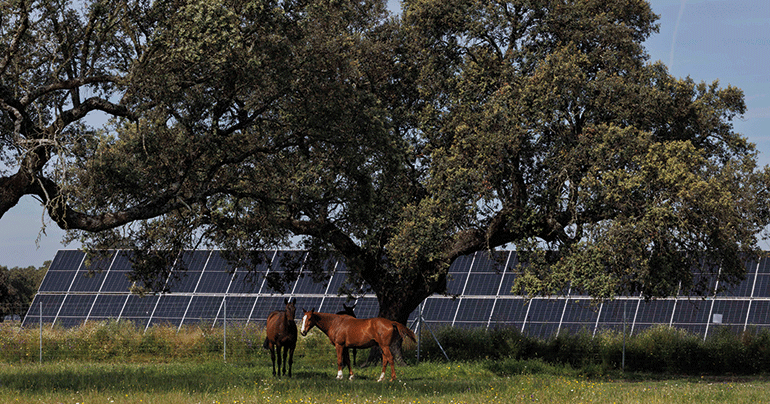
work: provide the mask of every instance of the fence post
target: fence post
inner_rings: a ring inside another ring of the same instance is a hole
[[[42,364],[42,340],[43,336],[42,329],[42,301],[40,301],[39,304],[39,363]]]
[[[621,369],[623,372],[625,367],[626,345],[626,306],[627,300],[624,299],[623,321],[623,338],[622,359]]]
[[[227,311],[226,296],[224,297],[223,318],[223,340],[224,338],[223,345],[223,360],[226,364],[226,353],[227,347],[226,349],[227,341],[227,331],[226,333],[227,327]]]

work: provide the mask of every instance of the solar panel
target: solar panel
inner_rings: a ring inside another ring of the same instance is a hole
[[[765,257],[760,260],[757,264],[757,273],[760,274],[770,274],[770,260],[769,260]]]
[[[101,288],[101,292],[110,292],[123,293],[130,288],[131,284],[127,276],[132,268],[127,253],[122,251],[116,253],[106,275],[105,280]]]
[[[347,285],[349,273],[343,260],[331,259],[323,264],[329,277],[314,279],[305,264],[306,252],[297,250],[261,251],[253,255],[254,268],[229,262],[220,250],[185,251],[174,263],[187,271],[174,271],[166,281],[167,291],[140,297],[129,293],[131,264],[128,251],[115,251],[89,262],[82,251],[62,250],[57,253],[24,320],[24,325],[35,325],[39,322],[66,327],[107,319],[131,321],[144,328],[158,324],[167,324],[180,327],[185,324],[220,324],[224,321],[263,323],[271,311],[284,309],[284,298],[297,298],[298,310],[302,308],[335,313],[349,300],[347,295],[339,295],[340,288]],[[490,328],[513,327],[529,334],[543,337],[584,331],[595,332],[605,329],[622,330],[624,325],[634,335],[656,324],[672,325],[706,336],[725,328],[740,331],[753,327],[770,327],[770,258],[746,262],[747,278],[739,284],[723,290],[705,300],[680,294],[675,298],[646,301],[637,296],[623,297],[598,304],[591,302],[590,298],[565,292],[564,296],[528,300],[512,291],[518,260],[517,252],[503,251],[492,254],[481,252],[458,258],[450,267],[447,286],[449,294],[429,296],[421,307],[423,319],[428,326],[479,327]],[[357,291],[354,296],[358,318],[375,317],[379,312],[379,302],[369,289]],[[297,281],[292,283],[281,293],[268,287],[265,280],[272,274],[297,276]],[[704,279],[711,289],[715,287],[718,268],[697,268],[693,274],[695,280]],[[420,307],[408,316],[413,326],[418,317]]]
[[[298,279],[293,291],[292,294],[325,294],[328,287],[328,281],[315,282],[311,275],[307,273],[302,273]]]
[[[770,274],[766,274],[757,274],[755,283],[753,287],[753,292],[752,297],[770,297]]]
[[[491,255],[485,252],[476,254],[472,265],[470,269],[471,272],[478,272],[487,273],[485,272],[499,273],[503,272],[510,256],[511,252],[507,251],[498,251],[491,254]]]
[[[708,320],[713,324],[717,324],[740,325],[741,327],[746,323],[749,302],[748,300],[715,300],[711,312],[711,318]],[[719,322],[714,320],[718,318]]]
[[[172,270],[171,275],[167,280],[166,287],[169,292],[176,293],[191,293],[196,291],[205,265],[209,256],[211,255],[210,251],[186,251],[178,258],[177,269]]]
[[[698,300],[680,299],[676,301],[676,306],[674,309],[674,314],[672,322],[675,324],[705,324],[707,320],[710,306],[708,305],[711,303],[704,300]]]
[[[60,251],[55,257],[51,264],[51,268],[55,268],[58,270],[77,270],[83,262],[85,258],[85,254],[81,253],[80,251],[70,250],[66,250],[64,251]]]
[[[46,275],[39,288],[39,290],[43,290],[49,292],[68,292],[77,271],[75,270],[52,270],[48,269]]]
[[[423,316],[427,318],[426,313],[429,313],[430,322],[442,325],[451,325],[454,320],[459,302],[457,299],[446,298],[442,297],[440,298],[430,298],[426,300],[423,310]]]
[[[198,299],[194,299],[191,307],[191,311],[188,311],[188,319],[193,320],[202,321],[206,319],[216,318],[216,321],[221,323],[225,317],[228,321],[249,322],[253,310],[257,299],[256,297],[231,296],[222,298],[218,297],[196,296]],[[195,311],[192,310],[194,305]]]
[[[499,299],[495,301],[495,305],[490,316],[489,323],[490,327],[500,327],[510,325],[518,329],[520,329],[524,323],[524,321],[528,307],[526,299],[520,298],[515,298],[511,299]]]
[[[603,302],[600,308],[598,317],[596,320],[596,326],[594,333],[604,330],[613,330],[621,332],[625,329],[628,333],[632,328],[634,317],[640,304],[640,298],[624,298]]]
[[[750,299],[749,303],[749,307],[747,319],[747,325],[752,326],[770,326],[770,301],[766,300],[757,300],[751,301]]]
[[[468,277],[467,283],[464,290],[463,295],[495,296],[500,288],[502,277],[500,274],[492,273],[480,273],[472,272]]]
[[[635,323],[660,324],[670,324],[673,312],[675,300],[669,299],[664,299],[662,300],[658,300],[642,301],[639,306],[635,319]]]
[[[161,295],[156,305],[152,311],[152,315],[150,320],[149,325],[164,324],[171,324],[178,325],[182,320],[190,304],[192,296],[188,295]]]
[[[467,274],[469,271],[475,255],[468,255],[462,256],[457,258],[450,266],[448,272],[451,274],[461,273],[462,274]]]
[[[99,294],[96,298],[93,306],[88,315],[88,320],[95,321],[110,319],[118,319],[121,312],[128,298],[128,294],[122,294],[118,295],[114,294]]]
[[[593,327],[599,314],[600,306],[591,304],[593,303],[588,299],[570,299],[566,301],[565,311],[561,321],[564,324],[569,324],[573,323],[578,324],[584,324]]]
[[[724,285],[720,284],[720,291],[718,292],[718,296],[729,297],[736,297],[751,296],[751,292],[754,285],[756,275],[753,270],[752,272],[748,273],[745,280],[741,281],[738,285]]]
[[[526,320],[530,322],[539,322],[558,323],[561,321],[561,317],[564,311],[566,300],[558,299],[535,298],[529,302],[530,307],[528,311]]]
[[[138,327],[145,328],[149,321],[151,315],[158,300],[159,296],[147,296],[141,297],[134,295],[130,295],[119,317],[122,320],[128,320],[134,322]]]
[[[468,298],[464,298],[459,300],[458,309],[453,324],[454,326],[463,325],[472,325],[475,327],[485,327],[488,321],[494,303],[494,299]]]
[[[259,294],[264,283],[264,276],[265,272],[254,272],[239,268],[234,272],[228,291],[229,293],[240,294]]]
[[[65,296],[58,313],[56,323],[65,327],[71,327],[82,323],[84,319],[81,313],[88,313],[90,310],[95,300],[96,295],[90,295],[70,294]]]
[[[447,292],[452,295],[459,295],[463,294],[466,283],[468,276],[467,272],[463,273],[457,272],[452,273],[450,272],[448,276],[447,283]]]
[[[274,311],[285,311],[286,306],[284,301],[287,297],[279,296],[269,296],[265,297],[259,297],[256,302],[250,321],[265,322],[270,313]],[[301,305],[310,305],[310,307],[319,307],[322,298],[303,299],[296,304]],[[295,316],[299,317],[298,312]]]
[[[361,318],[369,318],[376,317],[379,312],[379,303],[377,299],[373,297],[364,297],[357,300],[355,309],[356,317]],[[333,307],[328,307],[327,311],[331,312],[335,312],[340,310]]]
[[[66,295],[60,294],[42,294],[38,293],[31,304],[23,324],[36,324],[39,322],[53,324],[60,307]]]

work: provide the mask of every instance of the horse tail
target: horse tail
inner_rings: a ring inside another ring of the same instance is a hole
[[[265,349],[269,349],[269,339],[266,337],[263,344],[263,348]]]
[[[396,328],[401,336],[402,340],[404,337],[408,337],[414,342],[416,342],[416,336],[412,330],[402,324],[398,322],[393,322],[394,327]]]

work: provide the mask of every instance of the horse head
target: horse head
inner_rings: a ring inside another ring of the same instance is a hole
[[[301,327],[300,331],[302,336],[306,336],[306,335],[311,328],[317,324],[318,318],[315,314],[314,308],[308,311],[303,309],[303,315]]]
[[[284,302],[285,306],[286,304],[286,311],[287,317],[291,320],[295,319],[296,305],[296,298],[292,299],[286,299],[285,297]]]
[[[344,302],[343,304],[343,310],[337,313],[338,314],[345,314],[349,315],[353,317],[356,317],[354,311],[355,306],[356,308],[356,304],[354,304],[350,306],[347,306]]]

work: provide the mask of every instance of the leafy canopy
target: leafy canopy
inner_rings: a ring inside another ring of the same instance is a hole
[[[746,112],[741,90],[672,77],[661,63],[651,63],[641,44],[658,29],[647,1],[551,0],[406,0],[400,17],[387,16],[384,1],[290,0],[89,1],[79,8],[62,0],[4,2],[0,55],[0,113],[3,171],[0,210],[3,214],[24,195],[37,195],[56,224],[69,230],[90,249],[134,248],[137,279],[151,289],[163,288],[156,279],[175,264],[180,249],[203,247],[223,248],[241,265],[260,263],[259,248],[297,245],[310,251],[307,259],[269,282],[277,290],[299,275],[300,265],[319,281],[334,269],[325,265],[328,255],[343,256],[351,274],[351,294],[369,287],[379,298],[381,315],[403,321],[426,296],[445,292],[448,266],[461,255],[508,246],[520,250],[523,264],[515,291],[536,294],[558,293],[569,288],[601,298],[625,292],[664,297],[682,289],[705,294],[705,286],[692,277],[692,268],[703,263],[726,282],[742,279],[744,254],[757,252],[757,236],[767,223],[768,170],[756,167],[756,148],[733,130],[732,121]],[[110,118],[101,128],[88,128],[84,117],[98,110]]]

